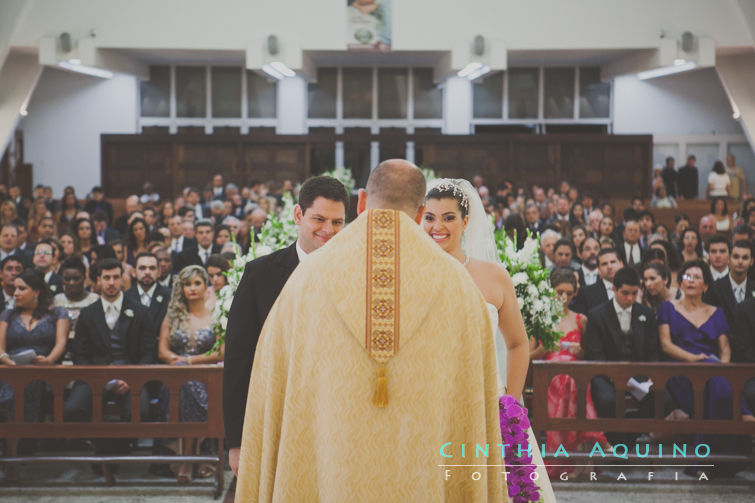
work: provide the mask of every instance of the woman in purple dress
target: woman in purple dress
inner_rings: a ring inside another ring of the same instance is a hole
[[[681,286],[684,296],[679,300],[669,300],[662,303],[658,312],[659,336],[662,350],[670,359],[688,362],[727,363],[731,361],[731,351],[727,334],[729,329],[723,309],[702,302],[702,294],[712,283],[712,277],[708,266],[700,260],[686,262],[680,270]],[[732,391],[730,383],[723,377],[712,377],[706,384],[704,396],[705,402],[703,408],[706,419],[732,419]],[[683,377],[674,377],[667,382],[667,390],[676,403],[691,418],[694,411],[692,386],[689,380]],[[736,436],[718,435],[696,435],[694,441],[696,445],[703,443],[708,444],[712,452],[735,452],[743,443]],[[745,407],[743,401],[743,414],[753,414]]]

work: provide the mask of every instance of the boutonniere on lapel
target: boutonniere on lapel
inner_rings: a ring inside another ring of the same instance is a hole
[[[130,317],[128,318],[133,318],[134,316],[134,312],[130,309],[126,309],[124,312],[125,316]]]
[[[641,314],[638,318],[639,321],[641,322],[645,322],[647,318],[646,317],[644,314]]]
[[[162,295],[158,295],[156,298],[156,300],[158,303],[162,303],[163,301],[163,297]]]
[[[52,292],[55,292],[57,289],[56,285],[50,285],[50,288]]]

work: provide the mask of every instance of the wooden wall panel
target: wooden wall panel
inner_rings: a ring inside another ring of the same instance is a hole
[[[430,133],[404,135],[394,132],[376,135],[358,129],[339,136],[327,131],[299,136],[263,135],[199,135],[195,134],[161,135],[102,135],[102,180],[107,194],[113,198],[139,192],[144,181],[151,180],[161,194],[173,196],[186,184],[201,187],[210,182],[213,173],[222,173],[226,179],[245,185],[252,180],[283,182],[286,178],[301,182],[311,174],[334,168],[335,142],[344,142],[344,167],[351,168],[358,186],[363,186],[370,171],[370,143],[380,143],[381,159],[404,156],[406,141],[415,142],[415,156],[422,166],[432,168],[441,176],[470,178],[479,173],[492,192],[505,178],[517,185],[528,186],[534,183],[555,187],[563,178],[600,197],[630,198],[635,195],[649,196],[653,137],[645,135],[624,136],[581,134],[526,135],[522,134],[480,134],[472,136],[453,136]]]

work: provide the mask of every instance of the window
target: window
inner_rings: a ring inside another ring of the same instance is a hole
[[[473,84],[473,117],[478,118],[495,118],[500,119],[503,115],[503,80],[504,76],[503,72],[496,72]]]
[[[141,82],[140,86],[141,106],[141,115],[147,117],[169,117],[170,113],[170,66],[151,66],[149,70],[150,72],[150,80]]]
[[[534,119],[538,117],[538,102],[539,68],[512,68],[508,73],[509,82],[508,99],[509,118],[514,119]]]
[[[242,97],[241,86],[241,73],[239,67],[213,67],[211,71],[212,83],[211,81],[212,99],[212,116],[225,118],[230,117],[241,118],[241,101]]]
[[[248,117],[253,118],[276,118],[277,105],[277,85],[275,81],[271,81],[267,78],[255,72],[247,70],[247,89]]]
[[[600,67],[580,67],[580,87],[579,118],[608,118],[610,115],[610,83],[600,81]]]
[[[380,68],[378,71],[378,117],[382,119],[405,119],[407,116],[408,100],[408,68]]]
[[[434,83],[433,78],[433,68],[413,68],[413,92],[414,114],[414,119],[442,119],[442,91],[439,86]]]
[[[544,72],[544,117],[550,119],[571,119],[575,117],[574,110],[574,100],[575,86],[574,84],[575,72],[574,68],[546,68]]]
[[[175,73],[176,83],[177,117],[206,117],[206,67],[176,67]]]
[[[308,87],[309,118],[336,118],[337,82],[337,68],[319,68],[317,72],[317,82],[310,83]]]
[[[343,118],[372,118],[372,101],[373,97],[372,82],[372,68],[343,68],[342,73],[343,103]]]

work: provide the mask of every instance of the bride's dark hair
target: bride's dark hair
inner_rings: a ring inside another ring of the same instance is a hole
[[[454,184],[449,182],[442,182],[442,183],[430,189],[426,195],[425,200],[426,201],[430,199],[452,199],[456,201],[460,209],[462,218],[466,217],[469,211],[469,201],[464,192],[461,188]]]

